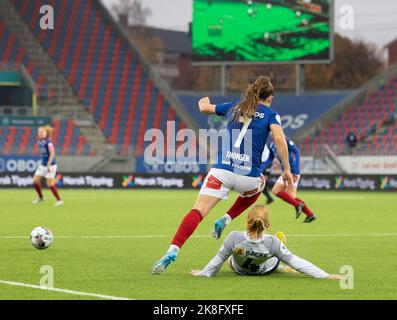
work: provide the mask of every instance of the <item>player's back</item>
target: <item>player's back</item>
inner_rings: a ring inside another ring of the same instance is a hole
[[[230,104],[225,104],[225,108],[221,105],[217,106],[217,111],[218,115],[224,115],[228,117],[228,123],[226,129],[228,131],[229,143],[223,143],[222,148],[219,153],[217,165],[213,166],[216,168],[232,171],[238,174],[256,177],[261,175],[262,154],[263,154],[270,131],[270,125],[275,124],[280,125],[280,117],[274,110],[259,103],[257,110],[253,119],[244,124],[242,121],[237,121],[232,118],[232,109]]]
[[[224,246],[228,248],[232,253],[232,265],[238,274],[255,275],[261,272],[267,260],[273,257],[275,252],[274,248],[274,244],[278,242],[274,236],[269,235],[265,235],[261,238],[257,240],[252,240],[246,232],[232,232],[225,241]]]

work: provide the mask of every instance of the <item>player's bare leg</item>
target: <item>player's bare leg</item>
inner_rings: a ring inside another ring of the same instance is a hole
[[[56,180],[54,179],[47,179],[47,185],[49,189],[50,189],[57,201],[55,202],[54,206],[59,207],[57,206],[61,206],[64,204],[62,200],[56,187]]]
[[[33,179],[33,185],[35,189],[37,194],[38,194],[38,198],[35,200],[33,202],[34,205],[37,205],[44,201],[44,197],[42,193],[42,189],[41,182],[40,182],[42,178],[43,177],[35,175]]]
[[[185,243],[195,231],[200,223],[221,200],[222,199],[207,195],[199,195],[197,199],[195,204],[192,209],[185,217],[182,221],[174,237],[168,250],[164,256],[158,261],[154,265],[152,269],[152,275],[158,275],[162,274],[169,265],[176,260],[178,255],[179,251]]]

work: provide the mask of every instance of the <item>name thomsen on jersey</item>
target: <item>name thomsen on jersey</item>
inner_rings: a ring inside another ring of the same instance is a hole
[[[226,156],[226,158],[234,160],[237,160],[243,162],[249,162],[250,160],[250,156],[245,154],[236,153],[236,152],[227,151]]]

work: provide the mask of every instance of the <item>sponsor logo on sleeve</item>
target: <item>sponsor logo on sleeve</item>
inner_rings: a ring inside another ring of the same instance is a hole
[[[287,255],[291,253],[290,252],[285,245],[286,244],[280,243],[280,250],[283,255]]]

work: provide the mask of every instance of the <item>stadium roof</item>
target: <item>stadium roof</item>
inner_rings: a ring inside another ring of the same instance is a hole
[[[148,27],[153,36],[161,38],[165,47],[166,52],[171,53],[184,54],[188,55],[192,55],[191,39],[188,33],[186,32],[177,31],[161,29],[156,28]]]

